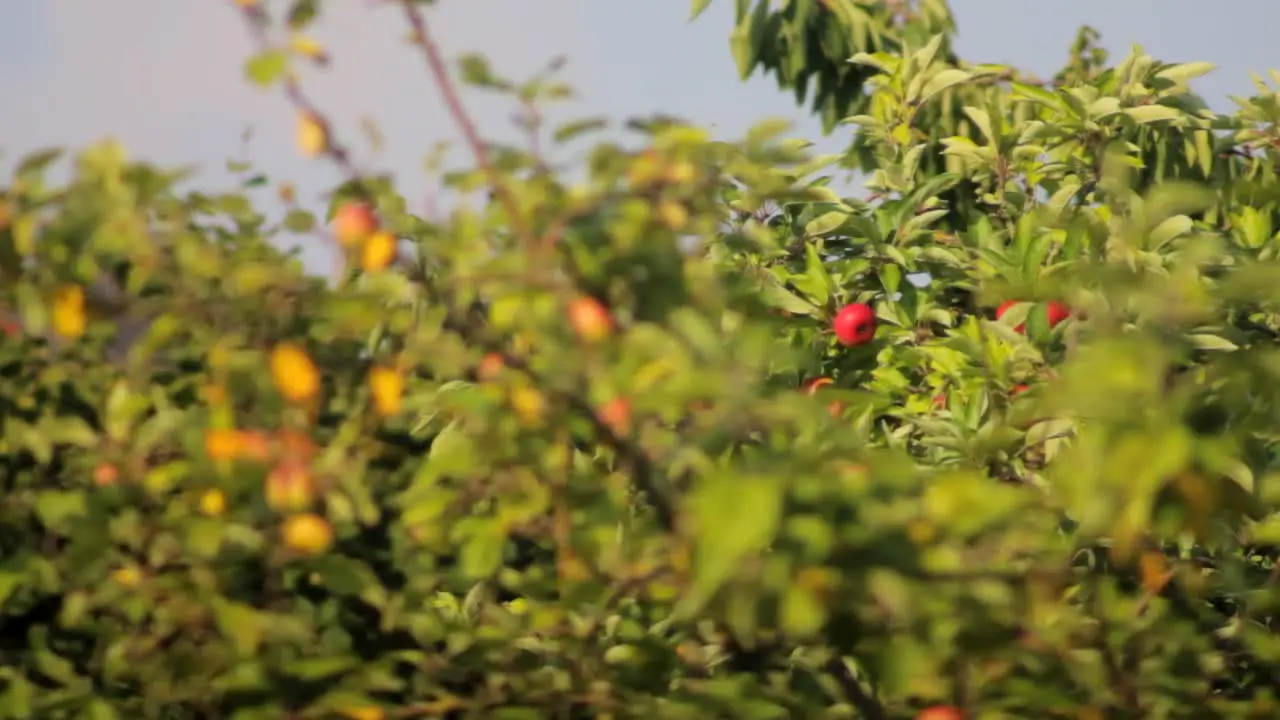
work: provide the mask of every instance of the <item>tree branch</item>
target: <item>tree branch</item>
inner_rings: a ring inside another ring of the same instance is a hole
[[[426,63],[448,111],[474,156],[477,164],[486,177],[498,200],[507,212],[512,227],[530,250],[535,249],[536,239],[513,193],[492,161],[488,148],[480,136],[475,124],[465,107],[454,83],[449,74],[438,46],[432,37],[424,14],[419,5],[411,0],[402,0],[400,4],[410,28],[414,43],[422,49]]]

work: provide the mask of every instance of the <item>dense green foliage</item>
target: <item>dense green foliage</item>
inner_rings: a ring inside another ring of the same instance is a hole
[[[389,178],[364,177],[289,68],[321,56],[306,36],[319,2],[237,3],[262,51],[245,65],[249,80],[284,91],[298,109],[299,150],[347,172],[325,219],[294,205],[278,220],[239,193],[205,194],[105,143],[77,155],[65,185],[46,179],[59,152],[31,153],[0,192],[0,549],[0,718],[869,718],[906,718],[945,706],[975,718],[1266,718],[1280,713],[1280,643],[1272,626],[1280,597],[1280,272],[1277,224],[1280,94],[1264,83],[1230,115],[1212,112],[1186,85],[1210,66],[1169,63],[1135,52],[1113,67],[1086,30],[1063,71],[1050,82],[952,56],[944,1],[740,0],[731,48],[744,75],[762,67],[852,141],[847,154],[815,158],[777,122],[730,142],[676,121],[633,122],[642,149],[600,139],[570,181],[538,149],[491,145],[476,136],[431,36],[431,3],[396,2],[474,162],[441,176],[463,198],[442,218],[415,217]],[[567,94],[551,73],[513,82],[474,55],[458,63],[463,82],[537,109]],[[276,246],[302,235],[337,243],[347,266],[328,282]],[[601,122],[530,128],[549,148],[579,151]],[[866,172],[869,197],[846,196],[831,188],[842,166]]]

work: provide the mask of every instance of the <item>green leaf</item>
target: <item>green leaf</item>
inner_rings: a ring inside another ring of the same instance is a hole
[[[972,79],[972,74],[966,71],[953,68],[948,68],[938,72],[926,83],[921,91],[919,102],[923,104],[940,93],[950,88],[966,82]]]
[[[232,641],[233,646],[239,655],[246,658],[256,656],[263,639],[263,622],[260,614],[255,608],[219,598],[213,603],[214,619],[221,633]]]
[[[1186,117],[1183,112],[1174,108],[1161,105],[1146,105],[1124,109],[1123,112],[1140,124],[1178,120]]]
[[[556,143],[566,143],[582,135],[604,129],[608,126],[608,121],[603,118],[587,118],[562,125],[554,131],[553,138]]]
[[[697,19],[711,4],[712,0],[693,0],[689,21]]]
[[[246,77],[253,82],[260,86],[266,87],[280,80],[288,70],[289,56],[287,52],[280,50],[267,50],[252,57],[247,61],[244,69]]]
[[[69,491],[47,490],[38,494],[35,507],[37,516],[42,524],[52,530],[59,531],[67,530],[73,521],[88,515],[87,497],[83,491]]]
[[[326,657],[304,658],[286,663],[281,669],[288,676],[307,682],[317,682],[322,680],[333,679],[347,673],[359,665],[359,658],[347,655],[337,655]]]
[[[288,211],[283,221],[284,226],[289,230],[296,233],[309,233],[316,229],[317,225],[317,219],[313,212],[296,208]]]
[[[464,576],[477,580],[492,576],[502,566],[502,559],[507,537],[500,523],[494,519],[479,522],[463,543],[460,554],[460,567]]]
[[[1216,69],[1216,64],[1208,62],[1187,62],[1166,67],[1157,72],[1155,77],[1162,78],[1178,83],[1185,83],[1192,79],[1202,76]]]
[[[1217,335],[1205,333],[1187,335],[1187,338],[1196,349],[1216,351],[1231,351],[1238,350],[1239,346],[1223,337]]]
[[[783,486],[775,476],[745,477],[722,472],[704,479],[693,495],[691,505],[699,531],[694,559],[695,567],[694,583],[700,595],[709,596],[736,572],[739,562],[752,553],[762,550],[772,541],[782,517]],[[726,512],[726,508],[734,508],[733,512]]]

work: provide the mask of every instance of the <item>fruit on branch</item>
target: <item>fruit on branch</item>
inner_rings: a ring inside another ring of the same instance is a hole
[[[108,487],[115,484],[118,480],[120,475],[118,468],[114,463],[99,463],[93,470],[92,478],[95,485],[99,487]]]
[[[374,212],[367,204],[360,202],[348,202],[341,206],[334,215],[333,226],[335,235],[340,245],[350,248],[358,245],[370,237],[378,228],[378,221]]]
[[[625,437],[631,433],[631,410],[629,401],[624,397],[618,396],[602,405],[596,410],[598,419],[611,429],[616,435]]]
[[[1046,307],[1046,315],[1049,327],[1053,328],[1071,316],[1071,309],[1064,303],[1057,301],[1050,301]]]
[[[398,415],[401,409],[404,385],[404,378],[402,373],[396,368],[388,366],[376,366],[370,369],[368,379],[375,412],[380,416],[385,418]]]
[[[925,709],[916,715],[916,720],[964,720],[964,716],[960,709],[949,705],[936,705]]]
[[[313,555],[322,553],[332,545],[334,538],[333,528],[323,517],[310,513],[291,516],[284,520],[280,527],[281,538],[288,549],[302,554]]]
[[[290,343],[284,343],[273,349],[269,360],[270,370],[274,384],[282,396],[288,401],[296,404],[308,401],[319,393],[321,381],[319,370],[303,349]]]
[[[586,342],[593,343],[599,342],[607,338],[613,330],[613,319],[608,310],[599,300],[589,296],[581,296],[572,300],[567,310],[569,323],[579,338]]]
[[[495,352],[491,352],[484,355],[476,367],[476,377],[479,381],[484,382],[492,381],[498,378],[505,366],[505,362],[501,354]]]
[[[541,424],[547,404],[545,396],[535,388],[527,385],[521,385],[511,389],[510,402],[518,420],[527,427],[535,427]]]
[[[268,475],[265,482],[265,495],[268,506],[278,512],[294,512],[304,510],[311,506],[315,498],[315,487],[310,473],[306,466],[298,462],[286,461],[276,466]]]
[[[366,272],[377,272],[385,269],[393,263],[397,256],[397,238],[387,230],[378,230],[369,236],[364,242],[361,249],[361,267]]]
[[[201,496],[199,502],[199,508],[201,513],[210,517],[215,517],[220,516],[225,512],[226,506],[226,501],[225,496],[221,490],[214,488],[205,491]]]
[[[299,151],[304,157],[313,158],[324,154],[329,148],[328,132],[322,120],[312,112],[302,112],[298,118],[295,133],[295,140]]]
[[[874,310],[871,306],[861,303],[853,303],[845,306],[838,311],[833,322],[833,329],[838,340],[842,345],[850,347],[863,345],[871,341],[874,337],[876,329],[876,319]]]
[[[691,184],[697,180],[698,170],[696,166],[691,162],[687,160],[678,160],[671,163],[667,168],[665,174],[665,181],[669,184],[677,187]]]
[[[69,339],[79,338],[85,332],[87,321],[85,295],[83,289],[77,285],[66,285],[58,290],[52,303],[51,317],[53,329],[59,336]]]
[[[1020,301],[1014,300],[1008,300],[1001,304],[997,309],[995,313],[995,317],[998,322],[1010,309],[1019,304]],[[1014,331],[1021,334],[1025,332],[1025,324],[1019,324],[1014,329]]]
[[[1049,328],[1053,328],[1071,316],[1070,307],[1059,301],[1051,301],[1045,305],[1047,321]],[[995,313],[996,320],[1000,320],[1008,310],[1021,302],[1013,299],[1000,304]],[[1019,324],[1014,329],[1016,333],[1025,333],[1025,324]]]
[[[657,182],[664,175],[663,158],[656,150],[650,148],[642,152],[631,164],[628,170],[628,180],[633,189],[643,189]]]
[[[663,200],[657,208],[657,215],[664,226],[673,231],[680,231],[688,225],[690,218],[690,214],[683,204],[673,200]]]

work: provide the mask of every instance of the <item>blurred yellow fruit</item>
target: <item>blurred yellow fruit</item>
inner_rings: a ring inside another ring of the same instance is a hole
[[[307,513],[289,517],[281,524],[281,536],[286,546],[297,552],[305,554],[320,554],[330,547],[334,539],[334,533],[331,525],[324,519],[314,514]]]
[[[80,337],[85,331],[87,322],[84,292],[82,288],[76,285],[67,285],[59,289],[55,295],[52,308],[52,322],[54,331],[62,337],[72,339]]]
[[[274,510],[282,512],[305,510],[312,505],[315,495],[314,483],[307,467],[300,462],[287,460],[276,467],[267,475],[265,493],[268,506]]]
[[[299,151],[306,157],[316,157],[326,152],[329,146],[327,130],[321,120],[314,113],[304,112],[299,117],[296,130],[296,141]]]
[[[642,152],[632,163],[628,171],[628,179],[633,188],[639,189],[654,183],[663,175],[663,159],[659,153],[651,148]]]
[[[402,373],[395,368],[384,366],[375,366],[370,370],[368,379],[372,395],[374,407],[378,415],[385,417],[397,415],[401,410],[404,381]]]
[[[363,270],[367,272],[374,272],[382,270],[391,265],[397,257],[397,241],[394,235],[387,231],[381,230],[375,232],[366,239],[361,250],[361,265]]]
[[[512,389],[510,401],[518,420],[526,426],[535,426],[541,422],[546,405],[545,397],[535,388],[527,386],[520,386]]]
[[[343,709],[341,713],[351,720],[382,720],[387,716],[382,709],[375,706],[365,706],[363,707],[355,707]]]
[[[670,229],[678,231],[686,227],[690,218],[689,212],[681,203],[671,200],[666,200],[661,202],[658,208],[658,216],[664,225]]]
[[[234,459],[239,453],[240,434],[234,429],[210,428],[205,431],[204,441],[206,454],[214,461],[226,461]]]
[[[111,577],[115,582],[124,587],[130,588],[134,588],[141,584],[143,577],[142,571],[136,566],[130,565],[116,569],[112,572]]]
[[[225,496],[220,489],[211,489],[204,492],[201,496],[199,502],[199,506],[201,513],[211,517],[221,516],[225,512],[226,506]]]
[[[275,386],[285,399],[294,403],[302,403],[314,398],[320,391],[320,376],[318,368],[304,350],[295,345],[286,343],[278,346],[272,351],[270,359],[270,369]]]
[[[592,343],[601,341],[608,337],[613,329],[613,319],[608,309],[596,298],[589,296],[580,296],[571,301],[567,309],[568,321],[575,332],[581,339]]]
[[[697,178],[697,168],[689,160],[678,160],[673,163],[667,168],[665,181],[673,185],[683,185],[691,183]]]

